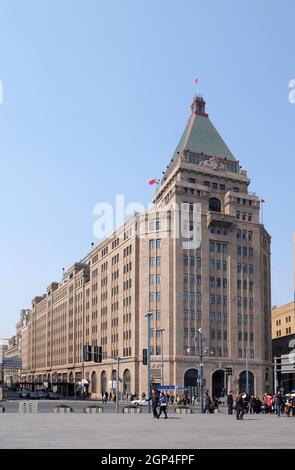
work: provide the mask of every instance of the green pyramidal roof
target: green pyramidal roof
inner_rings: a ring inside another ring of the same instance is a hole
[[[184,131],[175,151],[173,159],[179,153],[187,149],[196,153],[202,153],[208,156],[217,157],[234,161],[237,161],[210,120],[208,116],[205,112],[205,103],[202,98],[197,96],[194,100],[192,107],[193,112]]]

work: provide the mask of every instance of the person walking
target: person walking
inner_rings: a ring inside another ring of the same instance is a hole
[[[282,397],[280,393],[278,393],[275,397],[274,403],[275,405],[275,413],[276,413],[279,418],[281,414],[282,402]]]
[[[228,415],[232,415],[233,413],[233,405],[234,401],[232,391],[230,391],[227,397],[228,414]]]
[[[160,408],[159,418],[161,415],[163,411],[164,414],[164,419],[167,419],[167,398],[164,392],[162,392],[159,400]]]
[[[147,402],[148,401],[151,401],[152,403],[152,405],[153,417],[159,419],[159,415],[157,409],[157,408],[159,405],[159,398],[157,390],[153,389],[152,392],[152,396],[148,398]]]
[[[208,392],[206,390],[205,397],[205,406],[204,413],[210,413],[210,409],[212,402]]]
[[[236,419],[239,420],[243,420],[243,417],[245,409],[245,404],[244,399],[245,395],[239,394],[238,395],[236,399]]]

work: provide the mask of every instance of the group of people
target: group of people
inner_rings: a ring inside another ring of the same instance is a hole
[[[108,403],[106,402],[111,401],[116,402],[116,394],[112,394],[112,392],[108,393],[107,390],[102,396],[102,402],[104,403]]]
[[[229,392],[227,398],[228,414],[232,415],[235,408],[236,412],[236,419],[243,419],[244,413],[255,414],[264,413],[277,414],[278,418],[283,412],[287,417],[295,416],[295,397],[290,394],[285,397],[279,392],[275,395],[264,394],[262,400],[258,397],[250,396],[245,393],[239,393],[234,401],[233,392]]]
[[[163,392],[159,393],[157,390],[153,390],[151,395],[148,399],[148,401],[151,401],[153,414],[153,417],[159,419],[162,413],[164,414],[164,419],[168,419],[167,412],[167,406],[169,402],[169,399],[167,398],[167,394]],[[159,412],[158,410],[159,407]]]

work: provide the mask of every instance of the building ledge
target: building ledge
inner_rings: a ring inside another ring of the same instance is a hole
[[[236,217],[227,214],[223,214],[218,212],[209,211],[207,214],[207,227],[210,227],[211,225],[227,227],[231,227],[235,225],[236,221]]]

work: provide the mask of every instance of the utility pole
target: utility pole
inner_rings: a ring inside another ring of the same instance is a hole
[[[155,331],[159,331],[161,336],[161,384],[163,387],[164,383],[164,370],[163,353],[163,331],[164,333],[165,329],[158,329]]]
[[[276,395],[278,390],[278,386],[277,369],[277,359],[278,359],[275,355],[274,360],[274,392]]]
[[[248,347],[246,347],[246,394],[249,395],[249,352],[250,348]]]
[[[120,359],[118,355],[117,360],[117,372],[116,389],[116,413],[119,413],[119,377]]]
[[[203,336],[201,328],[200,327],[197,331],[197,335],[195,339],[197,341],[198,345],[198,354],[200,362],[199,368],[200,372],[200,377],[199,384],[200,388],[201,408],[201,412],[203,415],[204,411],[204,359],[205,353],[203,349]]]
[[[150,348],[150,327],[151,317],[153,316],[153,312],[149,312],[145,315],[147,318],[147,329],[148,327],[147,336],[148,343],[147,348],[147,359],[148,379],[148,398],[150,398],[151,394],[151,362],[150,357],[151,359]],[[151,400],[149,400],[148,403],[148,412],[151,413]]]

